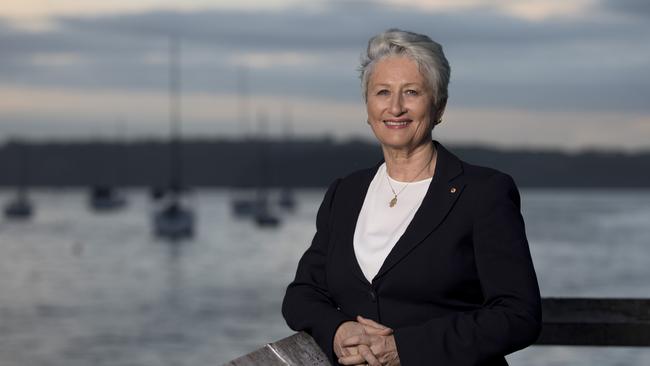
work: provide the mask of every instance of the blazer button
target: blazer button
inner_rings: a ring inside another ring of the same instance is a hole
[[[370,300],[373,302],[376,302],[377,301],[377,297],[375,292],[372,290],[370,290],[369,293]]]

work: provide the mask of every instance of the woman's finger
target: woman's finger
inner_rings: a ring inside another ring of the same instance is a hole
[[[394,342],[394,339],[391,335],[386,337],[382,337],[379,342],[375,342],[370,347],[371,352],[384,364],[388,362],[397,358],[397,353],[396,346]],[[388,363],[391,365],[393,363]]]
[[[367,319],[359,315],[357,317],[357,322],[362,323],[360,324],[365,325],[373,327],[379,329],[390,329],[390,328],[386,326],[376,322],[371,319]]]
[[[342,346],[347,347],[362,345],[365,345],[370,346],[372,341],[370,336],[365,334],[363,335],[358,335],[354,336],[344,339],[341,343]]]
[[[345,347],[341,345],[341,350],[342,356],[348,356],[355,355],[357,354],[357,350],[356,347]]]
[[[370,349],[366,346],[362,345],[357,348],[359,352],[357,355],[342,357],[338,359],[338,363],[345,365],[354,365],[365,364],[375,366],[380,366],[381,364],[378,360],[372,353]]]
[[[358,348],[359,350],[359,354],[361,354],[368,364],[370,366],[381,366],[381,364],[374,354],[372,352],[368,346],[364,345],[360,345]]]
[[[376,328],[371,326],[368,326],[364,325],[364,330],[367,334],[374,335],[387,336],[392,334],[393,330],[389,328],[381,329]]]
[[[387,350],[383,343],[384,342],[377,342],[370,346],[370,350],[377,358],[381,359],[384,354]]]
[[[357,354],[355,355],[340,357],[338,360],[339,363],[343,365],[355,365],[364,364],[367,362],[366,361],[361,354]]]

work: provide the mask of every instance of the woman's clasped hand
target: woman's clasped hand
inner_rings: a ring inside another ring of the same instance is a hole
[[[396,366],[400,364],[395,341],[392,329],[376,322],[372,320],[357,316],[356,321],[348,321],[341,324],[336,331],[334,339],[334,350],[340,364],[345,365]]]

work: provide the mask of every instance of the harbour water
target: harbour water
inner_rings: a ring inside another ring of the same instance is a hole
[[[292,333],[281,318],[280,307],[285,288],[293,276],[299,257],[309,244],[315,228],[315,214],[323,194],[323,190],[305,190],[297,192],[299,207],[295,213],[283,216],[283,225],[278,229],[258,229],[250,222],[237,220],[230,215],[230,192],[226,190],[201,190],[194,192],[193,202],[198,218],[197,237],[181,244],[159,241],[152,237],[150,224],[152,205],[144,191],[128,191],[129,207],[116,213],[95,214],[87,208],[85,190],[41,190],[31,193],[38,213],[28,222],[0,221],[0,366],[75,366],[100,365],[123,366],[189,366],[218,365]],[[650,191],[582,190],[524,190],[522,194],[522,205],[532,252],[543,296],[650,297]],[[511,365],[650,365],[650,348],[545,347],[537,346],[508,356]],[[6,202],[13,192],[1,191],[0,202]]]

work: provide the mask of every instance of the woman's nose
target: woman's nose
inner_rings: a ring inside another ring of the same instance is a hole
[[[400,94],[395,94],[391,99],[390,111],[392,115],[397,116],[401,115],[406,111],[404,105],[402,97]]]

